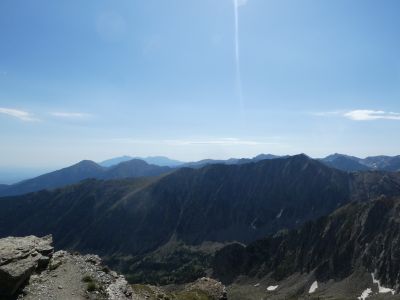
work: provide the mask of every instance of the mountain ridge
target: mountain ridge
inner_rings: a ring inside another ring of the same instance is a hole
[[[371,201],[352,202],[336,210],[331,214],[306,223],[297,229],[277,233],[266,238],[253,242],[246,246],[235,244],[224,247],[216,253],[213,265],[214,276],[227,284],[234,282],[241,276],[247,276],[260,280],[264,277],[274,281],[277,286],[291,276],[295,274],[309,274],[320,284],[327,284],[331,281],[339,282],[354,277],[356,273],[369,273],[373,276],[371,281],[375,281],[379,278],[379,286],[386,286],[385,293],[399,291],[400,285],[399,269],[400,217],[400,198],[383,196]],[[365,286],[369,282],[365,282],[360,284]],[[359,290],[359,296],[363,290]],[[359,285],[358,281],[353,284]]]
[[[171,167],[176,167],[180,165],[184,164],[184,162],[177,160],[171,159],[165,156],[154,156],[140,157],[134,156],[136,157],[126,155],[109,159],[108,159],[98,163],[100,165],[104,167],[111,167],[123,162],[128,161],[133,159],[137,159],[142,160],[150,164],[161,166],[166,167],[164,166]]]
[[[101,166],[90,160],[84,160],[65,168],[41,175],[37,177],[19,182],[15,184],[2,187],[0,187],[0,196],[8,196],[19,195],[46,189],[53,189],[77,183],[83,180],[92,178],[99,179],[119,179],[140,177],[155,176],[171,171],[170,167],[162,167],[148,164],[142,160],[134,159],[129,161],[123,162],[115,166],[107,168]]]
[[[400,171],[400,156],[370,156],[363,159],[353,156],[343,154],[335,153],[319,160],[321,161],[329,166],[342,170],[351,172],[358,171],[378,170],[396,172]]]
[[[297,156],[232,165],[219,164],[206,166],[200,169],[184,168],[155,177],[118,180],[89,180],[52,191],[42,191],[30,194],[0,199],[0,237],[10,235],[53,234],[57,247],[89,253],[95,253],[112,258],[115,262],[124,261],[129,274],[129,266],[137,263],[138,259],[146,259],[146,255],[165,245],[174,237],[185,245],[200,246],[203,242],[218,243],[237,241],[247,244],[283,229],[297,228],[308,221],[317,219],[352,201],[368,201],[382,194],[400,196],[400,174],[380,172],[349,173],[327,167],[323,164],[304,155]],[[129,261],[126,256],[133,257]]]

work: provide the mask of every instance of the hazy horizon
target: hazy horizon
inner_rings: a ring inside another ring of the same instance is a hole
[[[119,158],[125,156],[142,159],[152,157],[165,157],[172,160],[176,160],[185,163],[194,162],[209,159],[222,160],[247,158],[248,159],[254,158],[256,156],[262,154],[270,154],[279,156],[292,155],[305,154],[309,156],[314,159],[321,159],[333,154],[341,154],[345,155],[354,156],[363,159],[368,156],[361,156],[353,155],[345,153],[341,153],[333,152],[323,156],[314,157],[307,154],[308,153],[300,152],[298,153],[287,154],[265,153],[259,153],[256,155],[251,156],[225,157],[204,157],[199,159],[187,160],[181,160],[163,155],[146,156],[128,155],[118,155],[114,157],[108,157],[104,159],[96,160],[88,158],[84,158],[77,161],[73,161],[62,163],[52,166],[25,166],[21,167],[11,166],[2,167],[0,170],[0,184],[13,184],[19,182],[23,180],[28,179],[42,175],[46,173],[58,170],[78,163],[84,160],[88,160],[93,161],[99,164],[105,161],[110,159]],[[385,156],[396,156],[394,155],[386,155],[382,154]],[[383,155],[381,154],[376,156]]]

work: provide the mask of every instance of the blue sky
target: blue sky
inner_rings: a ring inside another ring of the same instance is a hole
[[[250,157],[260,153],[291,154],[303,152],[316,157],[338,152],[361,156],[384,154],[400,154],[400,38],[399,0],[330,0],[237,0],[239,60],[235,57],[235,0],[114,0],[1,0],[0,8],[0,168],[56,168],[85,159],[100,160],[124,154],[138,156],[163,155],[182,160],[195,160],[206,158]]]

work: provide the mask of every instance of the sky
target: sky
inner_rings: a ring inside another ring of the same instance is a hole
[[[400,2],[396,0],[189,0],[1,0],[0,9],[0,171],[27,169],[53,169],[88,159],[99,161],[121,155],[143,156],[162,155],[186,161],[208,158],[251,157],[261,153],[286,154],[306,153],[313,157],[320,157],[336,152],[360,156],[400,154],[400,17]]]

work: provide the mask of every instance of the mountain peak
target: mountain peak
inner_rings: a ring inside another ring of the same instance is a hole
[[[147,162],[141,159],[135,158],[134,158],[127,161],[121,162],[118,164],[114,166],[112,166],[112,168],[116,168],[126,166],[136,166],[140,165],[141,166],[145,166],[150,165]]]
[[[132,159],[136,159],[144,161],[149,164],[160,166],[162,166],[175,167],[183,164],[183,162],[176,160],[171,159],[165,156],[158,156],[138,157],[134,157],[125,155],[123,156],[117,157],[100,162],[99,164],[104,167],[112,167],[117,165],[120,163],[132,160]]]
[[[76,168],[83,169],[81,168],[88,169],[96,169],[98,170],[103,169],[102,167],[95,162],[91,160],[83,160],[67,168]]]
[[[253,156],[253,160],[259,161],[258,160],[272,159],[279,158],[279,156],[271,154],[266,154],[262,153],[258,155],[254,157]]]
[[[81,160],[81,161],[75,164],[76,165],[84,165],[82,166],[87,165],[94,165],[98,166],[98,164],[91,160]]]
[[[291,157],[291,159],[302,160],[306,161],[313,160],[312,158],[304,153],[299,153],[301,154],[292,155],[294,156],[289,156],[289,160]]]

